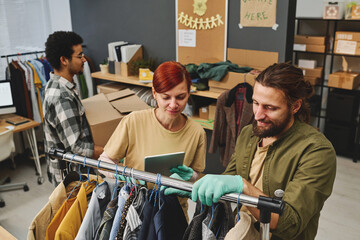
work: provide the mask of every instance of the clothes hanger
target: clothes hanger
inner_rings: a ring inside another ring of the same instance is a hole
[[[117,194],[116,195],[117,189],[117,184],[118,180],[116,176],[115,178],[115,183],[114,190],[113,191],[111,200],[113,200]],[[116,163],[115,167],[116,165],[116,172],[115,173],[117,177],[118,174],[118,166]]]
[[[68,201],[73,192],[81,183],[82,182],[81,177],[81,170],[80,172],[81,168],[81,166],[79,163],[78,168],[79,179],[78,183],[72,190],[68,196],[66,200],[67,201]]]

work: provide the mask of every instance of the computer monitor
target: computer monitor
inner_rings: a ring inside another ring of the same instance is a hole
[[[10,81],[6,80],[2,80],[1,82],[0,80],[0,114],[16,113],[16,108],[14,104]]]

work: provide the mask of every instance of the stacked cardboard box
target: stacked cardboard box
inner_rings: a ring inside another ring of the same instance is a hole
[[[341,54],[356,55],[360,55],[360,32],[337,31],[336,33],[335,40],[334,53]]]
[[[304,76],[305,80],[309,81],[312,85],[316,85],[321,83],[321,81],[323,69],[322,67],[317,67],[313,69],[305,68],[301,68],[303,71]]]
[[[360,75],[359,73],[349,72],[342,72],[338,71],[340,72],[336,72],[329,75],[328,86],[330,87],[341,88],[351,90],[358,88],[360,84]]]
[[[294,39],[294,50],[299,51],[315,52],[319,52],[321,53],[325,52],[326,38],[325,36],[314,36],[300,35],[296,35]]]

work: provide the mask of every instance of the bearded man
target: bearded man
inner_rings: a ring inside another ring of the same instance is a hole
[[[207,175],[194,184],[191,198],[194,202],[198,199],[203,203],[210,206],[218,201],[226,193],[243,193],[253,197],[268,196],[272,198],[281,196],[285,204],[283,215],[272,214],[270,225],[273,239],[314,239],[316,235],[320,213],[325,201],[331,195],[336,172],[336,154],[332,145],[323,134],[308,124],[310,117],[310,109],[306,100],[312,95],[313,89],[309,82],[304,80],[302,70],[288,64],[283,63],[271,65],[256,78],[253,96],[253,110],[255,118],[253,125],[245,126],[237,139],[235,151],[223,175]],[[259,221],[260,213],[258,209],[250,207],[242,207],[241,216],[251,216],[251,229]],[[246,226],[238,226],[241,221],[235,226],[247,230]],[[240,234],[233,234],[234,237]],[[274,194],[279,192],[284,194]]]

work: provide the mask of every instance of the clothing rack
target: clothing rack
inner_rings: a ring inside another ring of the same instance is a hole
[[[21,53],[6,55],[1,56],[1,58],[5,58],[17,56],[20,56],[34,54],[43,53],[46,51],[32,51],[34,52],[29,52]]]
[[[223,196],[219,199],[226,201],[229,201],[234,203],[238,202],[246,206],[258,208],[260,212],[261,232],[262,240],[266,240],[270,239],[269,233],[270,231],[270,227],[271,213],[276,213],[281,215],[286,204],[281,200],[261,196],[258,198],[241,194],[230,193]],[[112,164],[76,155],[71,153],[67,153],[63,150],[54,148],[51,148],[48,153],[51,157],[66,161],[73,163],[82,164],[89,167],[92,167],[114,173],[118,172],[125,176],[131,177],[136,179],[154,183],[157,183],[157,174],[120,166],[116,166],[116,164]],[[179,180],[164,176],[161,176],[161,185],[191,192],[193,183]]]

